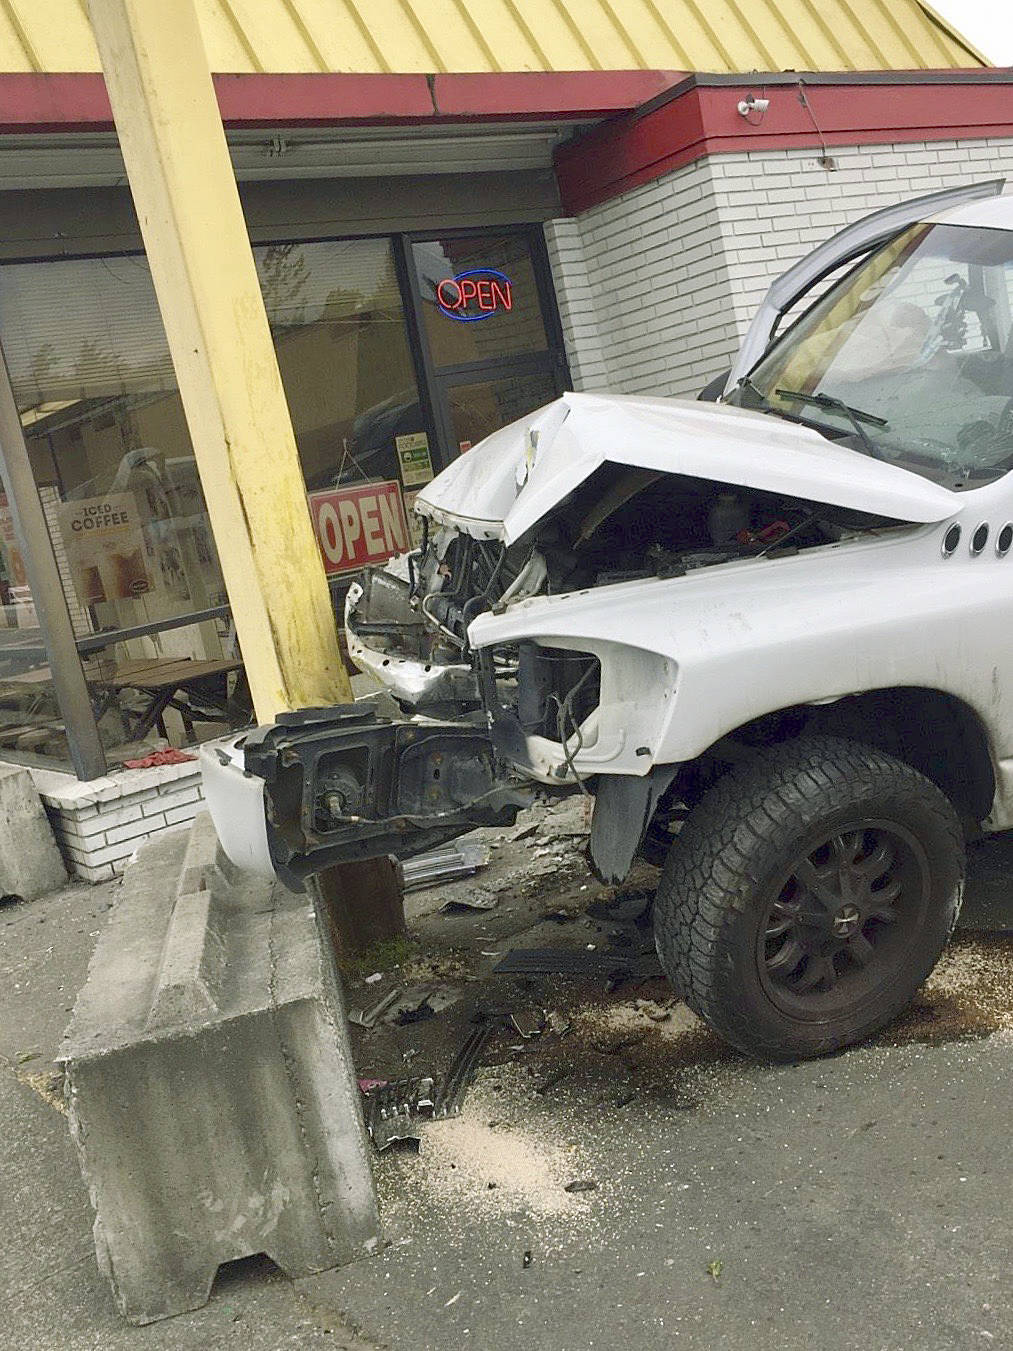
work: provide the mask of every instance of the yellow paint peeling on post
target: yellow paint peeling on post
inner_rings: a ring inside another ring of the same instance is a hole
[[[350,701],[352,692],[341,659],[331,599],[309,513],[293,430],[193,0],[89,0],[91,19],[219,555],[258,719],[266,723],[282,710]]]

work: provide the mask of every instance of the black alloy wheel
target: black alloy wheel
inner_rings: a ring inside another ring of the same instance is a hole
[[[956,922],[963,888],[964,841],[956,811],[941,790],[911,766],[871,747],[836,737],[809,735],[767,748],[733,766],[704,793],[673,842],[661,876],[655,906],[655,937],[662,966],[687,1004],[739,1050],[767,1059],[796,1059],[829,1053],[864,1039],[899,1014],[932,970]]]
[[[791,1014],[803,1017],[808,1008],[818,1012],[836,1003],[841,1006],[874,990],[880,982],[892,980],[899,949],[905,945],[908,931],[921,923],[932,887],[927,858],[916,838],[895,823],[867,820],[848,823],[812,848],[806,845],[771,907],[758,937],[760,981],[771,1000]]]

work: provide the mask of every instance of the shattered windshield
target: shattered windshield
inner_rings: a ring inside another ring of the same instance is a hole
[[[829,290],[784,336],[730,396],[729,402],[803,422],[856,450],[913,471],[954,489],[978,486],[1013,469],[1013,231],[940,224],[919,224],[904,231]]]

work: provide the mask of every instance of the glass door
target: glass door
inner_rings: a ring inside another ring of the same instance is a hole
[[[556,398],[570,383],[541,230],[527,227],[503,232],[449,233],[436,238],[412,238],[408,250],[409,276],[421,344],[422,365],[432,392],[433,419],[443,463],[447,463],[499,428]]]

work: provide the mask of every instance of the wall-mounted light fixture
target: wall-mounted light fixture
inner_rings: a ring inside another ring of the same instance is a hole
[[[758,98],[752,94],[737,103],[737,110],[739,115],[756,125],[761,121],[769,106],[770,102],[769,98]],[[757,113],[755,120],[751,117]]]

